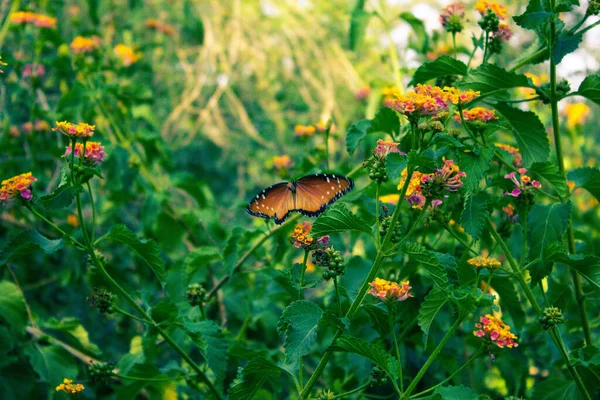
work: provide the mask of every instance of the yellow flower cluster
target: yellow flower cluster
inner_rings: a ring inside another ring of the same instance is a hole
[[[513,164],[517,167],[522,167],[522,157],[518,148],[508,145],[509,144],[494,143],[494,146],[503,150],[509,153],[509,154],[513,156]]]
[[[289,155],[283,155],[279,156],[276,156],[272,158],[273,165],[276,169],[280,169],[287,168],[291,167],[293,163]]]
[[[463,119],[467,122],[478,122],[482,123],[499,119],[495,115],[495,110],[487,109],[483,107],[475,107],[468,110],[463,110]],[[457,122],[462,122],[458,111],[456,111],[454,117]]]
[[[307,221],[302,224],[296,224],[295,228],[291,235],[290,241],[295,247],[299,248],[303,246],[309,246],[315,242],[313,238],[309,236],[310,232],[312,228],[312,224]]]
[[[421,179],[424,174],[418,171],[414,171],[406,192],[406,197],[413,195],[416,191],[416,193],[420,193],[421,189]],[[406,181],[407,177],[407,169],[405,168],[401,174],[401,179],[397,189],[400,190],[402,189]]]
[[[316,130],[315,126],[311,125],[301,125],[299,124],[294,127],[294,131],[296,136],[305,137],[309,137],[315,134]]]
[[[567,104],[564,110],[564,113],[567,117],[567,124],[571,127],[575,127],[575,126],[583,124],[590,113],[590,108],[586,104],[582,103],[574,103],[570,104]]]
[[[51,130],[58,131],[67,136],[71,138],[78,138],[87,139],[93,136],[95,128],[95,126],[82,122],[80,122],[77,124],[65,121],[60,122],[56,121],[56,127]]]
[[[388,101],[385,105],[405,115],[418,117],[423,116],[436,116],[447,109],[449,104],[458,105],[466,104],[481,94],[472,90],[462,91],[456,88],[448,87],[442,87],[418,84],[414,92],[410,92],[403,94],[396,94],[394,98]]]
[[[120,58],[124,66],[129,66],[135,63],[141,59],[141,53],[135,51],[132,47],[123,44],[119,44],[114,47],[114,51],[116,55]]]
[[[76,36],[70,45],[71,50],[76,54],[82,54],[91,52],[96,49],[99,45],[99,38],[95,36],[91,38],[80,36]]]
[[[145,25],[147,28],[159,31],[165,34],[170,36],[175,34],[175,29],[170,25],[166,24],[154,19],[149,19],[145,21]]]
[[[518,340],[517,336],[510,331],[511,328],[500,319],[489,314],[480,317],[480,323],[475,324],[477,329],[472,333],[478,337],[487,337],[500,348],[506,347],[510,348],[519,346],[518,345],[515,340]]]
[[[482,16],[486,13],[489,8],[497,15],[499,19],[505,19],[507,15],[507,10],[506,6],[501,5],[495,1],[479,0],[476,4],[475,8]]]
[[[64,392],[68,394],[76,394],[83,391],[86,388],[81,384],[73,384],[73,380],[72,380],[65,378],[62,383],[55,388],[56,392],[60,392],[60,391]]]
[[[436,86],[418,84],[415,90],[417,93],[425,95],[447,104],[450,103],[454,105],[463,104],[468,103],[480,95],[480,92],[469,89],[465,91],[455,88],[446,86],[443,88]]]
[[[413,295],[410,291],[409,281],[403,281],[399,283],[388,281],[377,277],[376,280],[368,284],[373,288],[368,293],[376,297],[382,301],[404,301],[413,296]]]
[[[10,18],[11,22],[18,24],[31,24],[38,27],[47,28],[56,28],[56,18],[51,17],[44,15],[31,12],[27,11],[19,11],[11,14]]]
[[[31,171],[27,173],[21,174],[1,182],[0,193],[0,202],[6,202],[18,197],[28,200],[32,199],[32,194],[30,188],[33,182],[37,180],[34,176],[33,178]]]
[[[501,264],[499,261],[493,258],[485,256],[479,256],[472,258],[467,261],[468,263],[478,269],[482,268],[495,269],[499,268]]]

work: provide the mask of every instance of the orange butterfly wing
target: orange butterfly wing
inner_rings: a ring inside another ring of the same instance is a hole
[[[276,224],[282,224],[294,208],[293,192],[288,188],[289,182],[282,182],[271,186],[263,190],[258,194],[254,198],[249,204],[246,209],[249,214],[255,216],[268,219],[273,218],[275,219]]]
[[[304,215],[311,217],[316,217],[325,211],[326,207],[336,201],[342,196],[354,188],[354,182],[350,179],[342,176],[330,174],[316,174],[303,177],[296,182],[296,199],[294,209]]]

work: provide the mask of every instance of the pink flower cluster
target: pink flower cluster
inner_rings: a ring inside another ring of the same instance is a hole
[[[515,185],[514,189],[510,192],[506,192],[503,194],[515,197],[521,196],[520,195],[525,192],[534,189],[538,189],[542,188],[540,182],[533,180],[528,175],[524,175],[528,172],[526,168],[520,168],[516,171],[505,175],[505,179],[510,179]],[[516,178],[517,171],[519,175],[520,180]]]
[[[393,153],[406,154],[397,149],[400,143],[391,141],[385,141],[380,139],[377,141],[377,145],[373,152],[374,155],[379,158],[382,159],[386,158],[388,154]]]
[[[103,163],[105,156],[104,146],[102,146],[100,142],[86,142],[84,161],[87,163],[94,165],[99,165]],[[81,154],[83,153],[83,144],[78,142],[75,146],[75,157],[81,158]],[[72,145],[70,144],[66,149],[65,153],[62,157],[68,158],[72,151]]]
[[[480,323],[475,323],[476,330],[472,332],[476,336],[482,338],[487,338],[498,347],[502,348],[506,347],[510,348],[517,347],[519,343],[516,343],[517,337],[510,331],[510,327],[498,318],[491,315],[492,314],[488,314],[480,317]]]

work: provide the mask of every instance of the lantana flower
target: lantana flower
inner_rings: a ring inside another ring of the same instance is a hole
[[[140,60],[142,56],[141,53],[135,51],[132,47],[122,44],[117,44],[114,48],[114,52],[120,59],[124,66],[129,66],[135,63]]]
[[[289,155],[285,154],[286,155],[277,156],[273,157],[272,160],[273,166],[277,169],[286,169],[292,166],[293,164],[292,160]]]
[[[309,137],[314,135],[316,131],[315,127],[311,125],[303,125],[297,124],[294,128],[295,135],[301,137]]]
[[[83,391],[85,389],[84,385],[77,383],[74,384],[72,380],[65,378],[62,383],[55,388],[56,392],[60,392],[61,391],[68,394],[76,394]]]
[[[495,110],[491,110],[483,107],[474,107],[474,108],[467,110],[462,111],[464,121],[470,123],[477,123],[482,124],[490,121],[499,119],[495,115]],[[454,120],[462,124],[460,114],[457,110],[454,116]]]
[[[508,145],[509,144],[494,143],[494,147],[495,146],[507,152],[514,157],[512,161],[514,166],[519,168],[522,167],[522,161],[523,163],[522,157],[518,148]]]
[[[33,177],[31,172],[27,173],[21,174],[6,180],[2,181],[0,188],[0,204],[9,202],[15,199],[20,198],[27,200],[32,200],[31,184],[38,180],[34,177]]]
[[[101,165],[104,161],[105,155],[104,146],[102,146],[100,142],[87,142],[85,147],[85,151],[84,162],[94,165]],[[76,143],[75,148],[75,157],[81,158],[81,154],[83,153],[83,147],[84,147],[82,143]],[[65,155],[64,153],[63,157],[68,158],[72,151],[72,144],[69,144],[66,148]]]
[[[384,302],[404,301],[413,296],[413,295],[410,291],[411,287],[408,281],[403,281],[399,284],[396,282],[392,282],[381,278],[377,278],[372,282],[368,284],[373,288],[367,292],[370,294]]]
[[[574,127],[583,124],[590,113],[590,108],[584,103],[574,103],[565,105],[564,114],[567,118],[567,123],[570,127]]]
[[[454,33],[460,33],[463,29],[463,21],[464,19],[466,6],[464,4],[457,2],[452,3],[444,8],[440,16],[440,22],[447,32]]]
[[[507,7],[500,4],[494,1],[480,0],[476,3],[475,8],[481,15],[485,15],[488,10],[492,10],[500,20],[504,20],[507,15]]]
[[[470,259],[467,262],[471,265],[477,269],[487,268],[486,269],[494,270],[500,267],[501,263],[497,259],[490,257],[481,255]]]
[[[312,224],[307,221],[303,223],[296,224],[296,225],[293,231],[290,236],[290,244],[292,244],[297,248],[303,248],[306,250],[311,250],[316,247],[325,246],[329,243],[329,236],[320,237],[316,240],[310,236],[310,232],[312,228]]]
[[[443,192],[455,192],[462,187],[463,184],[461,178],[466,176],[465,172],[460,170],[459,166],[452,160],[448,160],[444,159],[444,165],[433,173],[424,175],[421,179],[422,188],[422,192],[424,196],[434,199],[438,199],[442,197],[446,197]]]
[[[512,348],[518,346],[517,340],[517,336],[510,331],[510,327],[500,319],[489,314],[480,317],[480,323],[475,324],[476,329],[473,332],[474,335],[490,342],[501,348],[507,347]]]
[[[425,203],[425,197],[420,193],[422,192],[421,179],[425,175],[418,171],[414,171],[410,181],[408,185],[405,197],[411,207],[421,209]],[[402,170],[400,182],[397,188],[398,190],[402,190],[407,178],[407,169]]]
[[[72,52],[76,54],[82,54],[89,53],[95,50],[99,46],[100,42],[97,36],[90,37],[78,36],[73,39],[70,45]]]
[[[38,27],[47,28],[56,28],[57,19],[52,17],[48,16],[27,11],[19,11],[11,14],[10,18],[11,22],[18,24],[30,24]]]
[[[398,149],[400,143],[392,141],[379,139],[375,148],[372,153],[377,157],[381,159],[385,159],[388,154],[392,153],[405,154]]]
[[[517,222],[518,216],[516,212],[515,211],[515,206],[511,204],[506,205],[508,206],[502,207],[503,212],[507,219],[513,222]]]
[[[355,93],[355,99],[360,101],[365,99],[369,96],[371,92],[371,88],[367,86],[357,89],[359,90]]]
[[[84,122],[80,122],[77,124],[65,121],[60,122],[56,121],[56,127],[51,130],[58,131],[72,139],[81,139],[86,140],[93,136],[95,128],[95,125],[90,125]]]
[[[518,171],[509,173],[505,175],[505,178],[512,180],[516,187],[510,192],[506,192],[503,194],[515,197],[519,196],[523,193],[529,191],[533,189],[538,189],[542,188],[540,182],[533,180],[528,175],[524,175],[527,173],[527,169],[523,168],[519,168]],[[517,179],[517,172],[518,172],[520,179]]]

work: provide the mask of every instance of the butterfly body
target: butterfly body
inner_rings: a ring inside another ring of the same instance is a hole
[[[342,176],[330,174],[314,174],[289,182],[281,182],[264,189],[251,200],[246,210],[251,215],[267,219],[273,218],[276,224],[282,224],[292,212],[295,211],[310,217],[315,217],[324,212],[328,205],[334,202],[353,188],[354,184],[352,180]]]

